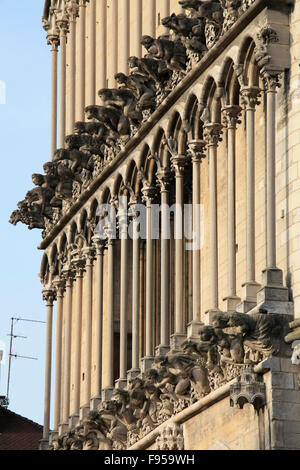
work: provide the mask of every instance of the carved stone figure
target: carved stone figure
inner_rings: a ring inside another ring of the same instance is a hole
[[[128,62],[129,68],[131,71],[131,75],[136,73],[144,76],[162,86],[170,77],[170,70],[168,70],[163,60],[153,59],[149,55],[143,58],[139,58],[134,56],[129,57]]]
[[[141,43],[147,50],[151,57],[165,61],[169,69],[175,71],[184,72],[186,68],[186,50],[183,44],[180,40],[174,41],[169,41],[171,40],[161,38],[155,39],[150,36],[143,36],[141,42]]]
[[[108,107],[102,106],[92,105],[85,108],[85,112],[88,120],[93,119],[97,120],[104,125],[108,129],[110,138],[114,140],[118,138],[118,133],[124,133],[128,132],[128,127],[124,128],[126,129],[119,128],[119,123],[122,116],[122,111],[114,107]]]
[[[131,73],[129,77],[122,73],[115,74],[115,78],[120,88],[126,88],[132,92],[133,92],[137,100],[136,107],[141,110],[148,109],[154,110],[153,109],[155,105],[156,90],[154,81],[140,74],[136,73]]]
[[[186,47],[191,50],[199,53],[203,53],[207,51],[205,33],[205,22],[200,18],[189,18],[183,14],[176,15],[172,14],[171,16],[167,17],[162,20],[162,24],[166,27],[170,29],[175,32],[177,40],[180,38]]]
[[[212,22],[218,25],[221,25],[223,21],[223,10],[222,6],[219,1],[211,0],[202,1],[200,0],[183,0],[179,2],[183,9],[187,9],[191,10],[196,13],[197,17],[204,18],[210,22]]]

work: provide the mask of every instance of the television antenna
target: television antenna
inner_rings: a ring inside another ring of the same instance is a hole
[[[19,317],[12,317],[11,320],[11,325],[10,334],[7,336],[10,336],[9,360],[8,368],[7,389],[6,393],[6,397],[0,397],[1,401],[0,400],[0,405],[2,400],[3,406],[7,407],[9,403],[9,393],[11,374],[11,363],[12,357],[16,358],[20,358],[30,360],[38,360],[38,358],[27,356],[25,356],[13,353],[13,340],[19,338],[23,339],[27,339],[27,337],[26,336],[18,335],[14,333],[14,326],[15,322],[22,321],[26,322],[41,323],[45,324],[46,322],[43,321],[27,319]]]

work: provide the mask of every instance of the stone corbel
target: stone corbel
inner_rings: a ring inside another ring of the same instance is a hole
[[[255,373],[251,367],[245,367],[237,378],[234,384],[230,385],[230,406],[238,406],[241,410],[247,402],[248,403],[252,404],[257,412],[265,406],[266,400],[265,389],[265,385],[260,377]]]
[[[256,46],[254,51],[257,62],[260,68],[271,62],[272,57],[269,46],[279,41],[277,33],[270,25],[265,25],[267,26],[262,27],[258,33],[257,32],[257,36]]]

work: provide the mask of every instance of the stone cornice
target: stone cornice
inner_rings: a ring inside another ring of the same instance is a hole
[[[125,147],[103,170],[91,183],[88,189],[80,195],[77,201],[72,205],[67,214],[62,217],[54,227],[50,234],[41,243],[38,248],[42,250],[47,248],[66,225],[102,184],[143,140],[166,113],[174,104],[192,85],[205,71],[251,22],[259,14],[266,8],[277,9],[281,11],[288,8],[287,0],[278,0],[274,6],[274,0],[257,0],[249,8],[221,38],[215,46],[210,49],[200,61],[187,75],[165,99],[145,123],[130,140]]]

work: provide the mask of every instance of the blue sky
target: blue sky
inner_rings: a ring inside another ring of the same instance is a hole
[[[6,84],[6,104],[0,104],[0,150],[2,175],[0,188],[1,194],[0,218],[1,222],[0,242],[1,252],[0,286],[1,292],[0,342],[5,346],[5,364],[1,365],[0,390],[1,395],[6,393],[10,322],[12,316],[45,321],[45,307],[41,297],[41,286],[38,276],[42,254],[37,248],[41,239],[41,232],[37,230],[29,231],[26,226],[19,224],[15,227],[8,223],[11,212],[16,209],[17,202],[23,199],[27,191],[32,188],[31,175],[35,173],[42,173],[43,162],[49,161],[50,151],[50,82],[51,72],[50,49],[46,42],[41,20],[44,0],[0,0],[0,80]],[[43,420],[44,358],[45,324],[18,322],[15,326],[15,333],[28,339],[14,339],[13,352],[20,355],[37,357],[38,361],[13,358],[10,387],[10,409],[41,424]]]

